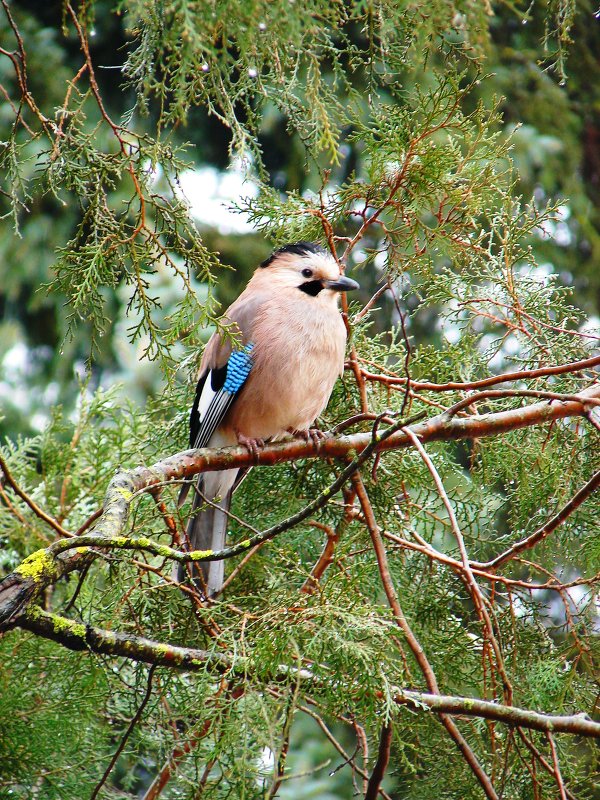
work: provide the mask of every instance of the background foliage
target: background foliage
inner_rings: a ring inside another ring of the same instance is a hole
[[[2,459],[26,499],[3,487],[0,523],[5,573],[61,534],[35,511],[39,509],[71,534],[89,522],[116,470],[157,461],[187,446],[186,419],[201,344],[254,268],[274,245],[299,239],[316,239],[338,251],[364,289],[348,312],[352,333],[347,370],[320,425],[329,431],[362,413],[350,429],[368,431],[381,412],[434,415],[460,401],[490,375],[589,360],[598,337],[600,30],[592,3],[523,4],[375,2],[100,2],[73,4],[3,1],[0,29],[2,207],[0,361]],[[163,797],[346,797],[367,792],[382,730],[391,722],[393,737],[385,791],[395,798],[481,798],[482,785],[434,714],[394,706],[395,686],[428,689],[427,679],[389,600],[369,534],[368,513],[354,483],[309,519],[258,550],[229,583],[222,601],[207,606],[172,583],[170,561],[117,548],[44,591],[42,607],[103,629],[228,655],[241,666],[225,679],[210,671],[180,672],[86,651],[77,654],[21,629],[3,635],[0,701],[0,792],[9,797],[141,797],[172,760]],[[592,712],[597,692],[598,503],[588,499],[534,549],[502,564],[498,581],[477,576],[477,592],[460,569],[460,541],[422,455],[414,448],[388,453],[361,477],[388,551],[390,580],[443,692],[555,713]],[[484,564],[543,526],[598,470],[597,417],[587,408],[587,417],[493,436],[427,445],[473,564]],[[593,797],[598,753],[582,740],[510,728],[478,718],[459,727],[502,798]],[[342,467],[322,458],[253,470],[235,499],[232,542],[283,520],[328,487]],[[245,175],[236,206],[245,225],[233,233],[202,215],[206,198],[190,207],[183,191],[190,167]],[[136,496],[126,532],[169,544],[184,522],[167,487],[162,512],[150,493]],[[573,396],[593,383],[592,371],[570,371],[512,382],[511,389]],[[515,410],[530,399],[503,394],[466,403],[462,415]],[[302,592],[328,535],[337,540],[333,561],[312,593]],[[302,686],[294,670],[310,666],[315,686]]]

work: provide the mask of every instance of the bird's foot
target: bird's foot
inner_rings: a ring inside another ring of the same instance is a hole
[[[288,432],[302,439],[306,442],[312,442],[318,449],[327,435],[322,431],[316,428],[311,428],[303,430],[299,430],[290,428]]]
[[[259,451],[263,448],[265,443],[263,439],[247,437],[238,431],[236,431],[237,440],[239,444],[245,447],[254,458],[258,458]]]

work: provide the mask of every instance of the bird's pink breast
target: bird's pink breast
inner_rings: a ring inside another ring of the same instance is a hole
[[[306,430],[311,426],[327,404],[337,377],[343,369],[346,334],[343,322],[336,306],[318,306],[313,302],[297,304],[292,312],[280,306],[267,308],[257,318],[253,331],[254,351],[254,366],[227,419],[227,425],[248,437],[265,439],[281,436],[289,429]]]

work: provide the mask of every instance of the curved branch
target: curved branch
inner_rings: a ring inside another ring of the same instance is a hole
[[[505,373],[474,381],[438,383],[410,380],[411,389],[415,391],[434,391],[439,392],[472,390],[485,388],[503,383],[567,373],[575,373],[594,368],[600,364],[600,355],[575,362],[538,368],[521,370]],[[388,376],[376,374],[363,369],[362,374],[367,380],[392,385],[405,385],[409,380],[405,377]]]

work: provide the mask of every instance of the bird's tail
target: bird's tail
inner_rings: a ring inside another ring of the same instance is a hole
[[[232,491],[237,470],[229,470],[224,472],[201,476],[198,480],[193,502],[191,515],[186,528],[187,539],[185,546],[191,550],[222,550],[225,545]],[[181,582],[190,574],[201,591],[210,597],[219,592],[222,587],[224,578],[224,561],[216,561],[179,564],[177,578]]]

